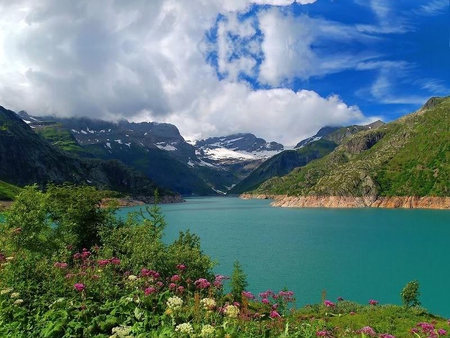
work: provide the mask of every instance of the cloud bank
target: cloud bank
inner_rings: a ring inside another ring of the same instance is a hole
[[[175,123],[186,138],[201,138],[239,132],[252,132],[267,139],[292,144],[312,134],[324,125],[334,125],[368,121],[357,107],[347,105],[336,95],[322,97],[314,91],[283,89],[283,83],[298,77],[304,79],[340,71],[375,57],[367,51],[330,57],[325,46],[311,47],[321,41],[358,41],[369,44],[372,38],[341,24],[303,16],[296,18],[283,12],[280,6],[313,4],[316,0],[191,0],[131,0],[126,2],[111,0],[98,1],[46,0],[41,1],[20,0],[0,5],[1,19],[0,28],[0,104],[15,110],[24,109],[34,114],[55,114],[61,116],[87,116],[113,120],[125,118],[135,121],[146,120]],[[277,6],[259,11],[251,17],[243,19],[239,15],[255,5]],[[217,25],[217,41],[211,41],[205,34]],[[216,53],[217,69],[206,61],[210,53]],[[266,87],[256,89],[245,79],[246,75]]]

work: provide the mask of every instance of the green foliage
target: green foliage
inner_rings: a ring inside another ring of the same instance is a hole
[[[237,261],[235,261],[233,265],[233,270],[231,278],[231,292],[235,301],[241,302],[242,300],[242,292],[246,290],[248,283],[246,279],[247,277],[242,268],[241,264]]]
[[[21,192],[21,188],[18,187],[14,185],[1,181],[0,182],[0,201],[3,200],[11,201],[14,200],[17,195]]]
[[[402,290],[401,292],[401,296],[403,304],[407,307],[420,306],[419,295],[420,297],[419,287],[419,283],[417,280],[413,280],[415,281],[408,282]]]
[[[450,196],[450,132],[450,98],[431,99],[420,111],[375,129],[362,131],[343,140],[341,145],[328,155],[318,160],[313,161],[301,168],[295,169],[287,175],[267,181],[254,192],[262,194],[333,196]]]
[[[69,130],[65,128],[60,124],[50,124],[39,128],[36,128],[35,131],[51,143],[65,151],[69,152],[82,154],[82,155],[87,153],[82,146],[80,146],[74,137]]]

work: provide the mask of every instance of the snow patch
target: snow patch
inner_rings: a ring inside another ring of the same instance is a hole
[[[111,149],[111,145],[108,141],[106,144],[106,148],[107,147]]]
[[[86,135],[89,133],[85,131],[86,130],[81,130],[81,133]]]
[[[123,144],[122,140],[118,139],[119,140],[113,140],[119,144]]]
[[[71,129],[72,132],[77,134],[81,133],[77,131],[78,130]]]
[[[87,131],[92,134],[96,133],[95,132],[95,131],[89,129],[89,127],[87,127]]]
[[[130,148],[131,148],[131,142],[130,143],[126,143],[124,144]]]
[[[178,149],[172,145],[168,144],[167,144],[164,142],[159,142],[157,143],[156,144],[156,145],[159,149],[167,151],[175,151]]]

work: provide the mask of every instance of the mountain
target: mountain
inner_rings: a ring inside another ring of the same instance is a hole
[[[156,123],[131,123],[124,120],[116,123],[86,118],[58,118],[53,116],[39,117],[33,117],[22,111],[18,115],[37,132],[55,145],[82,157],[95,158],[106,160],[117,159],[143,173],[158,184],[184,195],[196,194],[201,195],[215,194],[211,187],[199,177],[188,163],[198,163],[194,147],[186,142],[176,127],[170,124]]]
[[[385,124],[381,121],[377,121],[368,125],[358,126],[360,125],[354,125],[346,127],[322,127],[315,135],[301,141],[295,146],[294,150],[287,150],[280,153],[267,160],[254,170],[229,192],[233,194],[239,194],[256,189],[265,181],[273,177],[278,177],[286,175],[295,168],[304,166],[313,160],[321,158],[330,153],[346,138],[362,130],[373,130]]]
[[[339,197],[361,197],[361,205],[371,205],[381,197],[402,196],[435,196],[439,197],[450,196],[450,97],[444,98],[432,98],[418,111],[387,124],[363,130],[342,140],[341,144],[330,154],[303,167],[295,169],[286,176],[271,179],[262,184],[254,193],[281,195],[316,197],[320,196]]]
[[[175,194],[158,186],[146,176],[116,160],[107,161],[96,159],[81,158],[70,154],[53,145],[32,130],[29,125],[25,122],[15,113],[0,106],[0,180],[18,186],[23,186],[36,183],[43,187],[49,183],[57,183],[70,182],[78,184],[90,184],[102,189],[107,189],[132,194],[136,196],[152,197],[156,188],[162,196],[175,196]],[[64,144],[67,145],[74,140],[67,137],[69,143]],[[59,126],[54,130],[59,130]]]
[[[308,143],[296,150],[286,150],[270,158],[264,162],[254,170],[250,174],[234,187],[230,191],[231,194],[238,194],[256,189],[265,181],[273,177],[286,175],[295,168],[306,165],[313,160],[320,158],[328,154],[336,148],[337,144],[331,141],[323,139],[318,139],[313,142]]]
[[[116,123],[86,118],[58,118],[53,116],[39,117],[31,116],[23,111],[18,114],[36,132],[60,148],[82,157],[106,159],[117,159],[134,168],[144,173],[158,184],[167,187],[184,195],[209,195],[219,193],[223,194],[245,177],[267,158],[280,152],[283,148],[281,144],[274,142],[268,142],[251,134],[238,134],[199,141],[193,145],[185,141],[175,126],[170,124],[151,122],[131,123],[124,120]]]

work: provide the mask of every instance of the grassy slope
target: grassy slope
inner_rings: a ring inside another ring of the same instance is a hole
[[[328,154],[336,148],[337,144],[331,141],[321,139],[315,142],[308,144],[302,148],[295,150],[284,151],[279,154],[274,156],[263,163],[248,176],[232,189],[231,189],[230,193],[238,194],[247,191],[253,190],[257,188],[265,181],[273,177],[286,175],[292,170],[297,167],[303,166],[315,159],[320,158]]]
[[[15,196],[17,196],[20,192],[21,190],[22,189],[14,185],[1,181],[0,182],[0,200],[4,200],[9,201],[14,200]]]
[[[380,195],[391,196],[426,196],[449,196],[450,166],[450,98],[429,100],[424,109],[374,130],[364,131],[352,136],[328,156],[312,162],[305,167],[296,169],[286,176],[267,181],[256,191],[260,193],[299,195],[376,196]],[[358,149],[361,145],[377,136],[382,138],[368,149]]]

